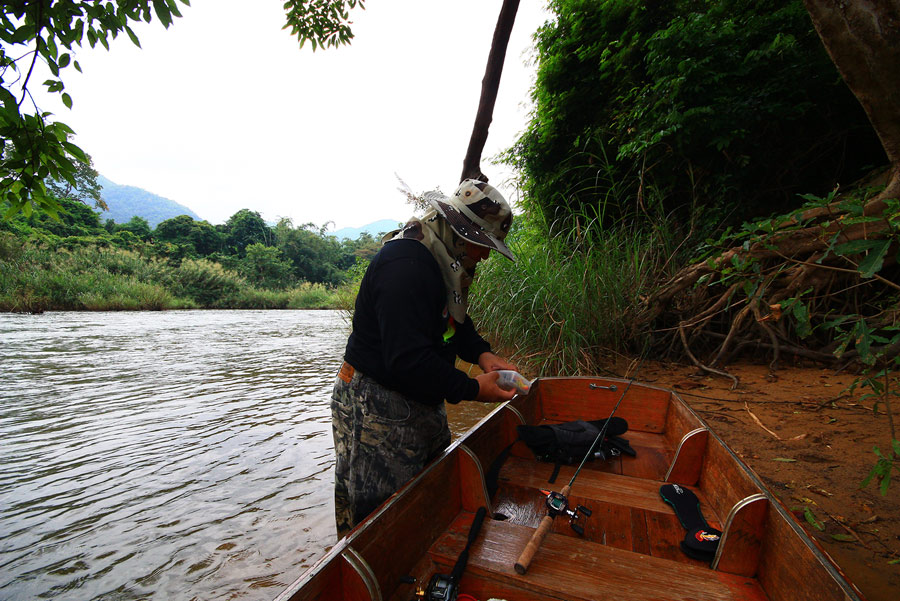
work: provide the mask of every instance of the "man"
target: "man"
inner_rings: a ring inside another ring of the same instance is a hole
[[[386,236],[386,243],[372,260],[361,283],[344,361],[335,383],[332,408],[336,455],[335,512],[339,537],[347,533],[447,447],[451,439],[443,400],[456,404],[462,400],[497,402],[510,399],[515,393],[497,387],[498,370],[517,368],[493,353],[489,344],[480,337],[466,312],[468,292],[478,262],[486,258],[492,248],[513,261],[514,257],[503,241],[512,223],[511,209],[497,189],[477,180],[464,180],[450,198],[434,191],[424,194],[430,207],[422,219],[414,218],[401,229]],[[479,365],[485,373],[471,378],[454,367],[456,356]]]

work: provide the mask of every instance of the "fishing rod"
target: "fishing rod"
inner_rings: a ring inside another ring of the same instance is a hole
[[[583,535],[584,531],[582,527],[575,523],[580,514],[590,518],[591,510],[579,504],[574,510],[569,507],[568,497],[574,482],[587,460],[592,456],[595,446],[604,439],[610,423],[625,396],[636,378],[644,359],[642,357],[634,376],[629,381],[625,389],[620,396],[607,419],[567,485],[558,492],[542,491],[546,496],[547,514],[542,520],[532,537],[526,545],[514,566],[517,573],[521,575],[525,574],[534,556],[540,547],[556,516],[562,514],[569,515],[570,525],[579,535]]]

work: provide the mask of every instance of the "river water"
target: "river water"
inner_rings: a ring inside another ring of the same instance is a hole
[[[0,600],[31,600],[41,598],[83,600],[130,599],[271,599],[335,543],[332,494],[333,460],[329,398],[349,328],[340,313],[328,311],[172,311],[168,312],[0,314]]]

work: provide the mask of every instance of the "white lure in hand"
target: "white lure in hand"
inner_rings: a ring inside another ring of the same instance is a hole
[[[496,384],[502,389],[507,390],[515,390],[520,394],[527,394],[532,383],[519,373],[513,370],[498,370],[499,377]]]

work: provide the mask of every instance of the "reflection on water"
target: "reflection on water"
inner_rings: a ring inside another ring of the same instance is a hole
[[[329,392],[346,342],[347,325],[337,312],[287,311],[182,311],[127,313],[49,313],[37,316],[0,313],[0,599],[271,599],[335,542],[332,494],[333,447],[330,430]]]

